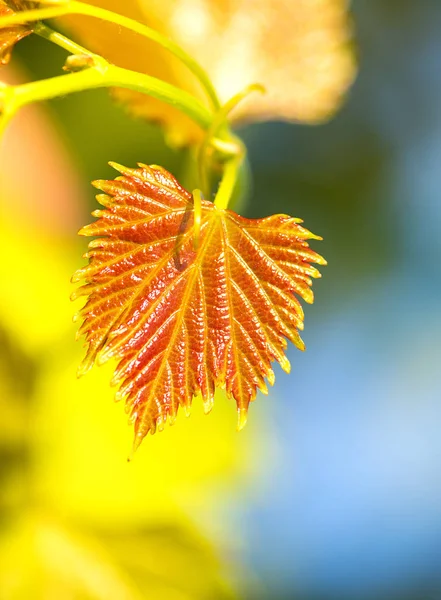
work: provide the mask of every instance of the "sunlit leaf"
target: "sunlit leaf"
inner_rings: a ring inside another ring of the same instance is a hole
[[[261,97],[254,96],[242,104],[232,116],[237,120],[283,120],[316,123],[327,119],[337,110],[355,75],[355,60],[350,44],[352,35],[346,0],[271,0],[237,0],[233,2],[225,0],[129,0],[123,3],[112,0],[93,0],[92,4],[107,8],[149,24],[179,43],[206,68],[223,102],[252,82],[260,82],[267,88],[267,94]],[[168,53],[148,40],[106,23],[96,27],[96,22],[77,16],[70,24],[83,43],[118,65],[158,76],[201,97],[201,88],[187,69]],[[166,126],[168,135],[177,143],[191,142],[198,138],[198,129],[186,117],[178,115],[176,109],[130,90],[117,90],[116,95],[135,115],[161,122]]]
[[[32,33],[33,29],[31,24],[24,24],[22,25],[16,25],[4,28],[0,28],[0,65],[6,65],[9,61],[13,46],[19,41],[31,33]],[[34,8],[36,3],[22,0],[0,0],[0,17],[8,16],[21,11]]]
[[[312,303],[311,278],[320,274],[310,263],[326,264],[323,258],[310,249],[306,240],[317,237],[299,225],[299,221],[283,214],[249,221],[230,211],[219,210],[212,202],[203,201],[199,247],[194,249],[193,214],[188,209],[192,196],[163,168],[140,165],[138,170],[114,165],[123,175],[112,181],[97,181],[94,186],[106,193],[96,197],[105,208],[94,213],[99,220],[79,231],[82,235],[99,236],[89,246],[89,264],[74,275],[73,281],[86,281],[72,297],[88,296],[88,300],[79,314],[85,319],[78,333],[86,335],[87,354],[79,370],[81,376],[96,362],[101,365],[113,357],[119,361],[112,383],[120,386],[116,398],[125,400],[135,426],[136,446],[147,433],[163,428],[167,420],[173,424],[180,406],[188,414],[194,395],[201,393],[206,413],[212,409],[215,387],[225,388],[227,396],[236,399],[240,427],[244,426],[249,403],[255,399],[257,388],[266,393],[265,377],[271,385],[275,379],[270,363],[276,359],[287,372],[290,364],[284,353],[289,339],[300,349],[305,348],[297,330],[303,329],[303,311],[295,294]]]
[[[153,13],[162,22],[167,23],[167,33],[181,44],[205,66],[222,98],[225,102],[246,85],[255,82],[263,83],[267,91],[266,95],[254,97],[239,106],[234,115],[235,120],[283,120],[313,123],[329,118],[341,103],[341,99],[354,77],[355,66],[352,51],[349,45],[351,34],[346,0],[270,0],[237,0],[233,2],[226,0],[139,0],[147,17]]]

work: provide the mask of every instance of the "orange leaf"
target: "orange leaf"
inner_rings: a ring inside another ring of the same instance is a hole
[[[33,27],[27,23],[22,25],[16,25],[4,28],[0,28],[0,65],[4,65],[9,62],[12,49],[15,44],[33,31]],[[34,8],[36,4],[33,2],[28,2],[21,0],[8,0],[6,3],[5,0],[0,0],[0,17],[8,16],[21,11]]]
[[[201,393],[206,413],[212,409],[215,387],[225,388],[228,397],[233,397],[237,404],[240,429],[245,423],[248,405],[256,396],[257,387],[266,393],[265,377],[271,385],[275,377],[270,363],[276,360],[289,372],[289,363],[284,353],[288,339],[302,350],[304,345],[298,333],[303,327],[303,311],[295,294],[312,303],[311,278],[321,276],[310,263],[326,264],[323,258],[310,249],[306,240],[317,237],[299,225],[301,221],[285,215],[276,215],[260,219],[246,219],[229,210],[218,209],[213,203],[203,200],[198,250],[194,249],[192,197],[164,168],[141,165],[136,170],[112,164],[123,175],[112,181],[95,181],[94,186],[106,193],[96,196],[105,209],[93,213],[99,220],[79,231],[81,235],[100,236],[89,243],[88,264],[74,275],[73,282],[86,281],[72,297],[88,296],[87,302],[79,314],[85,319],[78,333],[86,335],[87,354],[79,370],[79,376],[88,371],[96,360],[99,365],[114,357],[119,361],[112,383],[121,384],[116,398],[125,400],[135,426],[137,446],[146,434],[161,430],[167,420],[173,424],[180,405],[188,414],[194,395]]]

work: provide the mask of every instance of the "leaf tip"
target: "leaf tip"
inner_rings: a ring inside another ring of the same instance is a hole
[[[124,399],[125,395],[126,395],[122,389],[118,389],[114,396],[114,400],[115,402],[119,402]],[[137,413],[135,413],[135,417],[131,417],[132,421],[136,420],[137,416]],[[112,379],[111,384],[113,386],[118,384],[116,383],[115,383]]]
[[[128,169],[122,165],[114,161],[109,161],[108,163],[110,167],[111,167],[119,172],[127,171]]]
[[[74,284],[80,282],[83,277],[84,272],[83,269],[78,269],[80,270],[75,271],[70,280],[71,283]],[[75,292],[72,294],[71,295],[71,299],[73,299],[72,297]]]
[[[266,375],[268,383],[272,386],[274,385],[275,381],[275,375],[273,370],[271,368]]]
[[[167,419],[160,416],[159,415],[156,421],[156,427],[159,432],[165,431],[164,430]]]
[[[238,414],[237,426],[237,430],[238,432],[242,430],[245,426],[247,422],[248,413],[248,409],[246,408],[238,408],[237,412]]]
[[[143,434],[139,432],[135,434],[131,450],[127,458],[127,462],[131,462],[133,459],[135,454],[142,442],[144,438],[144,434]]]
[[[304,342],[300,336],[298,334],[295,339],[294,342],[295,345],[299,350],[304,351],[306,350],[306,346]]]
[[[113,357],[114,354],[112,350],[106,347],[104,347],[97,355],[95,361],[98,366],[103,366],[109,359]]]
[[[268,396],[269,392],[268,388],[265,383],[266,382],[262,381],[259,386],[259,389],[263,395]]]
[[[77,370],[76,375],[78,379],[82,377],[84,375],[91,369],[93,362],[94,361],[86,360],[88,361],[84,360],[79,366]]]
[[[70,301],[75,301],[83,295],[82,292],[82,288],[79,288],[75,290],[70,294]],[[74,281],[73,283],[75,283]]]
[[[210,413],[213,408],[214,404],[214,400],[213,395],[210,395],[208,398],[204,399],[203,404],[203,408],[205,416],[206,415]]]
[[[93,180],[91,183],[92,186],[100,190],[102,190],[103,186],[107,183],[106,180],[99,179],[97,180]],[[81,229],[80,231],[82,231]]]
[[[299,295],[301,295],[301,296],[305,302],[309,304],[313,304],[314,300],[314,294],[311,288],[309,287],[302,289],[302,290]]]
[[[119,164],[113,161],[109,161],[108,164],[114,169],[122,175],[125,176],[129,176],[133,175],[134,171],[134,170]]]
[[[280,358],[280,365],[283,371],[289,374],[291,370],[291,365],[289,361],[286,356],[284,356]]]

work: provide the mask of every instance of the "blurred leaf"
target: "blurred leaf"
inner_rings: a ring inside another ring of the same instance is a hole
[[[242,440],[231,426],[232,417],[230,408],[226,402],[220,402],[213,415],[207,419],[200,406],[196,406],[191,419],[186,419],[173,431],[166,431],[160,436],[151,437],[133,462],[126,462],[134,434],[121,422],[122,408],[112,403],[113,392],[107,384],[114,365],[110,364],[79,380],[75,378],[77,355],[69,359],[62,356],[52,360],[43,371],[34,399],[36,404],[33,414],[32,427],[33,452],[36,463],[34,491],[44,506],[53,505],[61,507],[64,514],[83,520],[119,528],[154,524],[158,522],[179,523],[182,519],[179,498],[188,496],[191,506],[212,506],[216,504],[215,493],[209,490],[211,485],[224,486],[236,484],[247,475],[252,467],[245,452],[238,451],[241,445],[253,441]]]
[[[314,123],[330,117],[340,104],[342,95],[354,77],[354,60],[349,44],[351,35],[346,0],[289,0],[237,0],[233,2],[225,0],[139,0],[146,16],[152,13],[163,23],[167,23],[167,33],[198,58],[208,71],[223,100],[227,100],[247,85],[254,82],[262,83],[267,89],[267,95],[254,97],[239,106],[234,118],[248,120],[284,120]]]
[[[175,529],[127,530],[111,534],[90,530],[84,532],[81,527],[70,528],[52,516],[41,512],[31,512],[29,516],[16,521],[0,542],[0,587],[2,600],[46,600],[50,598],[89,600],[179,600],[231,599],[235,596],[222,581],[219,565],[205,542],[199,538],[192,528],[183,526]]]
[[[10,335],[21,340],[27,352],[41,352],[52,345],[60,343],[66,333],[71,330],[70,306],[68,301],[69,287],[66,270],[71,262],[65,260],[65,256],[73,257],[75,245],[70,246],[62,240],[49,243],[40,235],[34,231],[24,229],[21,236],[11,228],[0,228],[2,257],[6,256],[7,248],[14,248],[14,261],[2,259],[0,263],[0,279],[8,283],[0,287],[0,317],[4,327]]]
[[[177,41],[205,67],[224,102],[250,83],[259,82],[267,88],[267,94],[258,98],[254,96],[241,104],[232,117],[238,121],[263,120],[283,120],[316,123],[329,118],[337,109],[355,74],[355,62],[350,44],[351,34],[346,0],[290,0],[239,0],[232,2],[225,0],[132,0],[122,3],[112,0],[94,0],[91,4],[107,8],[146,23]],[[85,18],[70,18],[70,26],[84,44],[120,66],[157,76],[198,95],[202,94],[200,87],[185,67],[163,49],[139,36],[106,23],[98,23]],[[200,133],[195,126],[169,106],[132,91],[118,90],[115,94],[138,116],[159,121],[165,125],[172,142],[184,143],[196,141]]]
[[[295,293],[308,303],[313,301],[311,277],[320,277],[319,272],[310,263],[326,264],[323,258],[310,249],[306,240],[316,237],[298,224],[298,220],[282,214],[250,221],[231,211],[218,209],[212,202],[202,201],[199,248],[194,248],[195,228],[190,194],[163,168],[140,165],[138,170],[112,165],[123,175],[112,181],[97,181],[94,186],[110,195],[99,195],[98,200],[106,209],[93,212],[100,220],[80,230],[80,235],[99,236],[89,244],[89,264],[74,275],[73,281],[85,281],[72,298],[87,296],[88,300],[79,314],[85,319],[78,333],[85,334],[88,351],[78,373],[85,374],[94,363],[103,364],[113,357],[119,361],[112,383],[121,385],[116,399],[124,398],[135,427],[135,449],[147,434],[163,429],[166,422],[173,423],[180,407],[188,414],[194,395],[201,393],[206,413],[212,409],[215,388],[225,388],[228,397],[236,400],[240,429],[245,424],[249,403],[255,399],[258,388],[267,393],[264,377],[272,384],[275,380],[270,362],[277,360],[288,371],[289,363],[284,353],[288,339],[301,349],[305,348],[297,330],[303,328],[303,312]]]

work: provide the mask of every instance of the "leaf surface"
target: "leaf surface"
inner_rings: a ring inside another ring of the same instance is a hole
[[[255,399],[257,388],[266,393],[265,378],[271,384],[275,381],[271,363],[276,359],[287,372],[290,365],[284,353],[289,339],[299,348],[305,349],[298,332],[303,328],[303,312],[297,296],[312,303],[311,279],[321,275],[310,263],[326,264],[323,258],[309,248],[307,240],[316,237],[300,225],[300,220],[282,214],[254,220],[241,217],[232,211],[219,209],[211,202],[203,201],[199,245],[195,252],[192,195],[181,187],[172,175],[160,167],[140,165],[138,170],[112,165],[123,175],[112,181],[98,181],[93,184],[104,193],[96,197],[106,209],[93,212],[98,220],[80,231],[80,235],[99,236],[89,243],[88,264],[74,275],[73,282],[85,281],[72,297],[88,296],[87,302],[79,314],[84,320],[78,334],[86,336],[87,354],[79,370],[79,376],[88,371],[95,362],[102,364],[113,358],[119,360],[112,383],[120,386],[116,399],[124,399],[135,428],[137,445],[147,433],[162,429],[167,420],[173,424],[180,406],[188,414],[194,395],[201,393],[206,413],[212,409],[215,387],[225,388],[228,397],[234,398],[238,409],[239,427],[244,426],[249,403]]]

